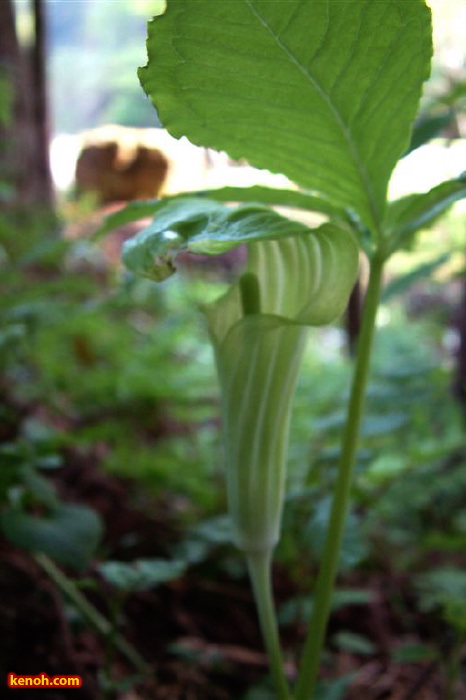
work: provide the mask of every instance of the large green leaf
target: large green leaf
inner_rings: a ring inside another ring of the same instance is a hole
[[[428,76],[431,51],[430,13],[423,0],[289,0],[280,3],[275,0],[168,0],[166,13],[149,23],[148,64],[139,71],[141,82],[157,109],[161,121],[174,137],[185,135],[194,143],[227,151],[233,158],[244,158],[257,167],[282,172],[305,189],[323,194],[337,205],[354,211],[369,228],[377,231],[383,216],[388,181],[395,163],[408,146],[411,125],[417,110],[422,82]]]

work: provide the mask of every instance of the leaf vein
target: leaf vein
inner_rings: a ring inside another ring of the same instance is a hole
[[[363,186],[366,192],[374,223],[378,223],[379,218],[369,175],[365,166],[355,148],[350,128],[344,123],[338,110],[328,94],[317,80],[298,60],[294,54],[282,41],[259,11],[254,5],[254,0],[245,0],[252,13],[270,35],[289,60],[306,79],[311,86],[319,95],[330,111],[347,144]]]

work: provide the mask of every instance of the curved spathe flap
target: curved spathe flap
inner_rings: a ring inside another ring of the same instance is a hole
[[[261,204],[247,204],[231,209],[217,202],[203,198],[188,197],[183,199],[170,200],[157,209],[154,219],[150,225],[124,244],[122,255],[123,262],[130,271],[157,281],[161,281],[175,272],[177,255],[184,251],[212,255],[220,254],[238,246],[262,240],[308,234],[311,230],[301,222],[292,221]]]
[[[278,317],[284,322],[305,325],[323,325],[331,322],[343,312],[357,275],[359,258],[358,247],[351,233],[332,224],[326,224],[304,235],[251,243],[248,247],[248,260],[246,271],[256,275],[259,287],[260,313]],[[241,319],[243,314],[239,280],[231,287],[229,291],[205,310],[214,344],[221,344],[232,327]]]
[[[329,323],[342,313],[357,275],[359,254],[356,240],[348,230],[331,223],[312,229],[302,223],[290,220],[261,204],[246,204],[232,210],[215,201],[195,197],[172,200],[160,207],[151,225],[125,243],[122,256],[125,264],[134,273],[159,281],[171,275],[176,270],[176,256],[183,251],[206,254],[218,254],[244,244],[248,244],[248,260],[246,270],[257,278],[260,301],[260,313],[277,316],[297,324],[316,325]],[[215,343],[219,343],[230,329],[243,315],[239,281],[218,301],[206,309],[211,333]]]

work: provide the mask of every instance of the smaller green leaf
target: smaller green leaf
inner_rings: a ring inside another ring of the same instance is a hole
[[[166,200],[154,199],[149,199],[145,200],[133,200],[117,211],[106,216],[103,223],[92,236],[92,240],[97,240],[114,229],[129,223],[154,216],[159,209],[166,204]]]
[[[390,435],[395,431],[407,426],[409,423],[409,415],[404,412],[393,412],[379,415],[371,414],[366,415],[363,421],[361,432],[361,436],[367,438],[372,438],[381,436]]]
[[[201,191],[192,193],[196,196],[203,196],[217,201],[230,202],[249,202],[265,204],[272,206],[281,206],[305,210],[327,215],[336,218],[346,219],[349,215],[342,209],[321,195],[299,190],[270,188],[265,186],[256,185],[248,187],[224,187],[217,189]]]
[[[272,239],[291,237],[311,233],[310,229],[302,223],[290,220],[261,204],[245,204],[233,209],[229,209],[215,201],[198,198],[185,198],[168,201],[163,204],[151,225],[126,242],[123,248],[122,258],[127,268],[135,274],[147,277],[159,282],[174,273],[176,256],[183,251],[213,255],[225,252],[239,245]]]
[[[364,474],[364,478],[370,485],[379,486],[390,482],[401,475],[410,468],[409,460],[401,456],[392,454],[380,454],[372,461]]]
[[[14,188],[8,184],[4,182],[0,182],[0,201],[6,202],[10,202],[14,198],[15,194]]]
[[[421,610],[430,612],[440,609],[443,617],[447,623],[463,633],[466,631],[466,572],[458,568],[445,566],[445,567],[427,572],[417,576],[415,582],[419,593]]]
[[[297,620],[306,620],[310,619],[313,611],[314,598],[308,595],[306,596],[298,596],[290,599],[280,606],[279,611],[279,623],[285,625],[295,624]],[[358,605],[356,606],[367,605],[373,600],[373,592],[363,589],[335,589],[332,598],[332,612],[347,606]]]
[[[51,482],[39,474],[36,469],[29,465],[25,465],[21,470],[22,483],[26,488],[34,497],[38,501],[42,504],[50,508],[55,508],[58,504],[55,488]]]
[[[423,145],[440,134],[443,130],[452,123],[455,115],[453,110],[449,109],[438,113],[421,115],[418,121],[414,125],[410,144],[405,154],[405,156]]]
[[[349,512],[341,550],[339,565],[341,570],[348,571],[355,567],[368,556],[368,544],[364,537],[358,517],[354,512]],[[323,555],[325,546],[331,507],[331,498],[324,498],[317,506],[306,527],[307,540],[315,556],[320,559]]]
[[[58,454],[49,454],[42,456],[36,458],[35,464],[38,469],[45,470],[54,470],[59,468],[63,466],[63,458]]]
[[[432,661],[438,658],[438,652],[426,645],[422,644],[406,644],[394,650],[392,654],[392,659],[395,663],[408,664],[413,664]]]
[[[1,468],[3,469],[7,466],[11,465],[19,469],[20,466],[30,461],[30,453],[25,444],[20,441],[16,441],[18,442],[4,443],[0,445],[0,460]]]
[[[354,679],[356,674],[352,673],[338,679],[329,681],[319,681],[316,686],[315,697],[321,700],[343,700],[348,690],[351,683]]]
[[[109,561],[102,564],[98,567],[98,571],[109,583],[117,588],[127,591],[140,591],[149,589],[166,582],[179,578],[184,572],[186,568],[186,564],[181,561],[172,561],[153,558],[155,559],[140,559],[130,563],[114,561]]]
[[[8,323],[0,332],[0,352],[5,352],[9,350],[17,351],[18,343],[26,337],[26,328],[23,324],[15,323]]]
[[[271,682],[270,677],[267,677],[259,683],[248,689],[247,693],[243,697],[242,695],[242,700],[276,700],[276,693],[271,686]]]
[[[411,195],[390,203],[387,214],[384,227],[386,236],[391,240],[389,249],[391,253],[409,244],[413,235],[419,230],[428,228],[457,201],[466,197],[466,172],[457,178],[444,182],[425,193]]]
[[[325,215],[335,220],[349,221],[354,224],[352,214],[337,206],[321,195],[299,190],[273,188],[257,185],[248,187],[224,187],[216,189],[202,190],[170,196],[160,199],[137,200],[130,202],[121,209],[106,216],[104,222],[92,236],[92,240],[97,240],[114,229],[129,223],[154,216],[170,202],[182,199],[184,200],[193,198],[208,199],[220,202],[246,202],[293,208]]]
[[[278,612],[278,620],[281,625],[295,625],[297,621],[301,621],[310,619],[313,609],[313,597],[309,596],[297,596],[288,600],[284,603],[280,605]]]
[[[229,517],[224,515],[220,515],[201,522],[190,534],[212,545],[221,545],[229,543],[231,540],[231,521]]]
[[[0,501],[6,500],[9,489],[20,482],[21,478],[21,471],[27,458],[23,445],[19,443],[6,443],[0,446]]]
[[[333,642],[340,650],[359,655],[370,655],[375,653],[376,649],[375,645],[366,637],[359,634],[348,631],[341,631],[332,637]]]
[[[461,108],[463,105],[462,101],[466,99],[466,79],[453,82],[450,87],[446,94],[442,95],[438,102],[443,103],[451,107]]]
[[[40,264],[44,265],[55,264],[63,260],[64,256],[73,244],[72,240],[61,238],[47,240],[41,240],[34,245],[30,246],[24,254],[20,258],[18,263],[22,266],[38,265]]]
[[[374,593],[370,590],[366,589],[338,588],[333,592],[332,609],[335,610],[343,607],[355,605],[367,605],[374,601]]]
[[[232,525],[231,520],[228,515],[221,515],[203,521],[189,532],[187,538],[178,543],[174,549],[173,553],[176,559],[186,562],[186,564],[196,564],[208,558],[212,551],[222,545],[231,543],[232,537]]]
[[[407,273],[399,276],[387,284],[382,293],[382,302],[385,303],[397,296],[401,296],[414,284],[420,280],[430,277],[433,273],[450,259],[453,251],[448,251],[435,258],[435,259],[426,263],[423,263]]]
[[[62,504],[45,516],[34,516],[16,508],[8,508],[0,514],[0,526],[5,536],[16,546],[31,552],[42,552],[62,564],[79,570],[87,566],[100,540],[102,533],[102,523],[97,513],[91,509],[83,506]]]
[[[314,421],[314,429],[319,433],[323,433],[327,431],[334,433],[342,432],[341,431],[345,423],[346,415],[344,410],[337,410],[325,415],[320,416],[322,417],[316,417]]]
[[[452,566],[447,566],[423,573],[416,577],[416,585],[422,597],[422,610],[431,610],[439,604],[455,598],[462,601],[466,601],[466,571]]]

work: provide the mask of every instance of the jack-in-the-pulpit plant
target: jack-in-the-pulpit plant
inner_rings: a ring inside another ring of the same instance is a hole
[[[173,273],[177,253],[187,250],[207,254],[222,252],[247,243],[247,264],[240,277],[220,299],[204,307],[220,380],[229,505],[236,545],[248,554],[270,552],[278,541],[283,497],[288,430],[292,398],[306,338],[307,326],[328,324],[343,312],[357,274],[359,258],[358,246],[352,233],[333,224],[325,224],[315,230],[291,221],[260,205],[244,205],[231,210],[216,202],[200,199],[184,199],[167,204],[151,226],[126,243],[123,252],[123,259],[129,269],[158,281]]]
[[[246,555],[258,605],[263,632],[273,665],[277,686],[287,689],[279,664],[279,651],[269,587],[269,571],[272,552],[279,539],[284,494],[289,422],[295,386],[309,326],[330,323],[344,311],[357,275],[360,253],[356,240],[350,231],[329,222],[314,230],[285,218],[262,205],[244,205],[231,210],[216,202],[195,198],[175,200],[165,205],[150,227],[140,232],[123,247],[123,262],[135,273],[159,281],[175,272],[177,253],[188,250],[206,254],[224,252],[242,244],[247,244],[247,263],[241,276],[222,297],[204,308],[215,356],[220,386],[227,478],[228,503],[235,543]]]
[[[195,144],[227,151],[231,157],[247,159],[251,165],[283,173],[301,189],[290,190],[230,187],[158,201],[135,203],[110,218],[104,230],[153,213],[153,223],[125,246],[124,262],[131,271],[158,280],[174,272],[176,253],[181,250],[214,254],[244,243],[249,247],[245,271],[224,297],[205,309],[220,379],[229,504],[237,545],[246,551],[278,699],[313,700],[337,568],[362,415],[377,311],[385,260],[411,240],[417,230],[428,226],[456,200],[466,195],[466,179],[460,176],[424,193],[389,202],[386,194],[392,170],[408,148],[424,81],[429,75],[432,47],[430,10],[422,0],[169,0],[164,10],[149,23],[148,64],[138,72],[142,85],[157,109],[160,120],[174,137],[186,136]],[[326,542],[314,596],[313,614],[292,696],[281,663],[270,585],[270,555],[278,537],[284,485],[284,464],[291,401],[307,326],[329,323],[342,312],[357,273],[358,247],[366,254],[370,270],[354,372]],[[286,206],[323,213],[329,222],[314,230],[280,215],[264,205]],[[224,207],[221,202],[248,202],[232,210]]]
[[[285,468],[291,403],[306,338],[306,326],[331,323],[344,309],[357,274],[359,253],[356,242],[349,232],[329,224],[312,233],[255,243],[248,246],[248,262],[245,272],[226,294],[206,309],[210,333],[215,352],[221,393],[229,507],[236,545],[248,554],[269,553],[278,542],[285,478]],[[299,260],[298,266],[291,263],[292,259]]]

